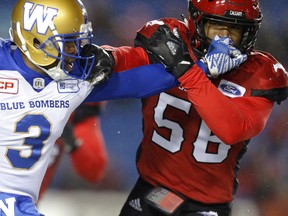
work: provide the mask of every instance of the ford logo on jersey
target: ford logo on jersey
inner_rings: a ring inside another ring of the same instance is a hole
[[[219,83],[218,89],[225,95],[229,97],[240,97],[244,95],[246,91],[247,90],[243,87],[237,84],[230,82],[226,80],[221,80],[220,85]]]
[[[234,86],[225,84],[223,84],[219,87],[224,91],[230,93],[234,95],[239,96],[241,92],[236,88]]]

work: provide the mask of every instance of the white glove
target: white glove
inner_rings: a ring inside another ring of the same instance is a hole
[[[247,60],[247,56],[246,54],[242,54],[239,50],[234,47],[233,48],[233,43],[231,39],[227,37],[223,37],[215,36],[216,37],[212,40],[207,52],[203,58],[200,61],[205,64],[207,68],[207,69],[203,71],[209,76],[213,78],[217,78],[220,75],[226,73],[235,68],[239,66],[245,61]],[[202,67],[203,69],[203,64]]]

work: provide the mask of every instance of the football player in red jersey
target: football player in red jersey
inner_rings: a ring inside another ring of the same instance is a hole
[[[157,95],[142,99],[143,127],[144,136],[137,152],[137,168],[140,177],[126,201],[121,211],[120,216],[160,216],[164,215],[185,216],[227,216],[231,215],[233,199],[238,187],[237,175],[239,170],[239,163],[247,149],[249,140],[259,134],[264,128],[275,102],[279,104],[288,97],[288,84],[287,71],[273,56],[266,52],[254,50],[257,33],[262,19],[262,15],[258,0],[241,1],[237,0],[222,1],[208,0],[188,0],[188,19],[183,22],[172,18],[159,19],[148,23],[138,32],[134,45],[144,47],[147,51],[148,55],[139,48],[122,47],[118,48],[108,47],[114,56],[116,69],[123,69],[141,64],[162,62],[171,73],[177,77],[181,87],[177,87]],[[245,58],[238,51],[248,55],[248,59],[237,67],[231,59]]]
[[[105,143],[101,129],[101,124],[99,116],[105,106],[105,102],[83,104],[74,111],[69,121],[66,125],[62,134],[61,138],[57,140],[52,153],[50,162],[42,183],[39,196],[39,199],[41,199],[51,183],[56,172],[62,157],[65,152],[69,153],[70,158],[74,169],[78,175],[88,182],[95,183],[101,181],[105,173],[108,161],[108,157],[105,146]]]

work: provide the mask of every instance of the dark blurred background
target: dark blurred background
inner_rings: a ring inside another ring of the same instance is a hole
[[[250,142],[248,151],[241,162],[239,191],[236,197],[252,203],[258,210],[253,215],[270,216],[288,215],[288,132],[288,109],[287,100],[280,106],[276,105],[266,128],[261,135]],[[102,128],[109,156],[109,166],[104,180],[96,185],[87,184],[75,174],[71,167],[68,155],[64,159],[50,188],[59,190],[80,190],[101,191],[106,190],[129,191],[138,177],[135,165],[135,153],[142,136],[141,127],[141,113],[140,100],[132,99],[109,101],[102,116]],[[163,17],[172,17],[181,19],[181,14],[187,15],[187,0],[148,0],[144,1],[136,0],[82,0],[88,10],[89,18],[93,22],[94,36],[94,42],[99,45],[107,44],[114,46],[132,45],[137,30],[143,26],[147,21]],[[267,51],[273,55],[287,68],[288,64],[288,35],[287,2],[283,0],[270,1],[262,0],[261,5],[264,16],[256,44],[256,49]],[[8,31],[10,23],[10,16],[15,0],[0,0],[0,12],[2,19],[0,29],[0,37],[8,37]],[[252,215],[248,210],[246,215]]]

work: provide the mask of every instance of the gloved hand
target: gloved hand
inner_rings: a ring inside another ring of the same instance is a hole
[[[138,33],[135,42],[135,46],[139,46],[146,50],[150,57],[150,63],[157,63],[161,62],[166,68],[166,70],[173,74],[177,78],[181,76],[194,64],[190,58],[187,46],[180,36],[178,31],[175,27],[172,32],[167,25],[163,24],[158,27],[156,31],[152,34],[150,38],[146,38],[146,37]]]
[[[243,62],[247,60],[247,56],[246,54],[242,54],[239,50],[234,47],[233,48],[233,43],[231,39],[227,37],[223,37],[215,36],[215,37],[212,41],[208,49],[207,54],[201,59],[197,63],[204,71],[207,75],[213,78],[217,78],[220,75],[226,73],[235,68],[241,65]]]
[[[71,116],[70,120],[66,125],[61,136],[62,141],[63,141],[65,151],[70,153],[76,150],[83,142],[83,138],[80,137],[75,134],[75,126],[79,125],[79,123],[82,123],[88,119],[93,117],[94,118],[97,116],[99,116],[103,108],[103,102],[101,103],[90,103],[90,105],[85,104],[81,104],[73,113]]]
[[[99,103],[100,102],[97,102],[93,103],[89,103],[89,105],[87,104],[82,104],[78,107],[77,108],[73,113],[70,119],[73,124],[74,125],[75,125],[93,116],[99,116],[104,108],[103,102]]]
[[[63,141],[65,151],[69,153],[73,152],[74,151],[81,145],[81,141],[75,138],[73,127],[74,129],[74,127],[72,123],[68,122],[65,127],[61,136],[61,140]]]
[[[85,57],[92,56],[94,55],[95,57],[92,62],[91,60],[88,65],[89,69],[92,63],[93,65],[90,74],[87,80],[93,85],[96,85],[103,82],[107,80],[111,77],[112,73],[112,68],[114,65],[114,60],[111,54],[110,56],[109,53],[102,48],[96,45],[92,44],[86,44],[81,50],[81,51],[80,55]]]

